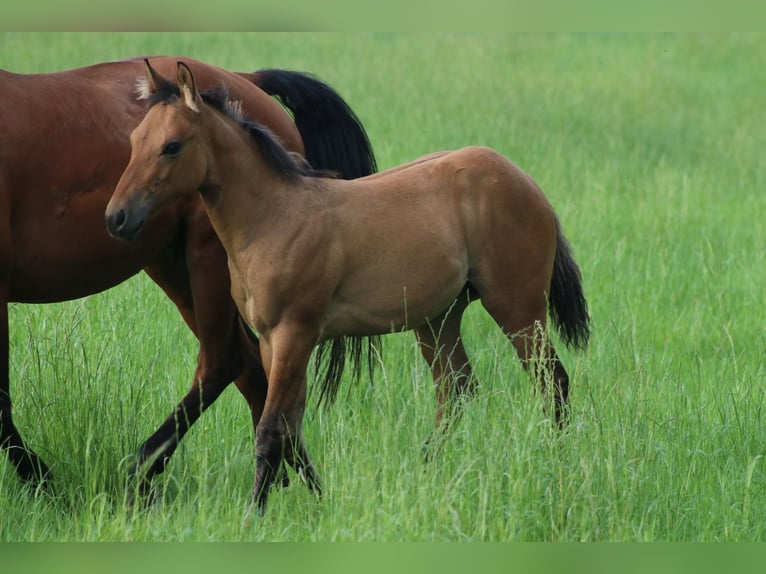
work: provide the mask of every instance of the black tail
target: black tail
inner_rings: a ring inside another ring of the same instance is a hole
[[[580,349],[585,349],[588,343],[590,332],[590,320],[587,303],[583,292],[581,274],[579,268],[572,255],[570,246],[563,234],[558,219],[556,223],[557,233],[557,244],[550,290],[549,305],[550,315],[558,329],[560,335],[567,346]]]
[[[252,74],[252,81],[265,92],[278,98],[291,113],[303,140],[305,149],[305,158],[314,169],[335,171],[341,178],[350,179],[372,174],[377,171],[376,161],[367,135],[359,119],[339,94],[332,88],[312,75],[307,73],[276,69],[263,69]]]

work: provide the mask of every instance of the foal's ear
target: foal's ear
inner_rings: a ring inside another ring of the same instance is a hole
[[[146,77],[145,89],[148,94],[154,94],[158,92],[159,87],[163,81],[163,79],[150,64],[148,59],[144,58],[144,63],[145,79]]]
[[[190,109],[195,112],[199,112],[201,97],[196,87],[194,77],[188,66],[182,62],[178,62],[177,79],[177,83],[185,104]]]

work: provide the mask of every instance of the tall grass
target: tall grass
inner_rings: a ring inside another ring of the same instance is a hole
[[[319,501],[294,477],[291,487],[272,493],[268,515],[249,524],[245,520],[253,473],[252,430],[244,402],[228,390],[187,436],[159,482],[157,504],[131,514],[125,506],[123,482],[134,448],[153,431],[189,386],[196,356],[196,343],[160,290],[142,275],[99,296],[64,304],[11,307],[12,389],[16,422],[29,443],[53,466],[57,495],[26,493],[8,462],[0,462],[0,540],[685,540],[761,541],[766,537],[764,361],[766,310],[760,286],[766,282],[762,152],[766,145],[763,98],[766,37],[757,35],[93,34],[0,34],[0,67],[18,72],[49,71],[138,54],[184,54],[243,71],[273,66],[314,72],[339,90],[365,123],[382,169],[429,152],[472,144],[490,145],[508,156],[538,181],[554,204],[580,263],[594,322],[592,344],[584,355],[558,349],[573,380],[571,421],[565,432],[555,432],[508,342],[479,306],[469,309],[464,334],[481,385],[434,462],[423,464],[422,446],[432,429],[435,404],[430,376],[411,335],[388,336],[374,384],[346,382],[332,411],[309,409],[304,427],[309,448],[324,479],[325,496]]]

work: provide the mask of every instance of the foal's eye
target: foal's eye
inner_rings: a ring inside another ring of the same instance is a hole
[[[172,156],[177,155],[180,151],[182,146],[180,142],[176,141],[172,141],[167,143],[166,143],[162,150],[161,155],[166,156]]]

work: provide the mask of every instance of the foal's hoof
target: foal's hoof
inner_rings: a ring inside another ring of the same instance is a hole
[[[263,517],[265,514],[266,507],[265,503],[260,503],[255,500],[251,500],[245,515],[243,523],[244,527],[247,529],[251,528],[256,520]]]
[[[281,468],[275,477],[274,484],[282,487],[283,488],[287,488],[290,484],[290,479],[287,472],[284,468]]]
[[[567,427],[570,421],[571,415],[570,409],[568,404],[564,404],[556,403],[554,406],[554,416],[553,421],[558,431],[564,431]]]
[[[436,433],[423,443],[422,451],[423,461],[427,464],[439,456],[444,443],[444,438],[440,433]]]

